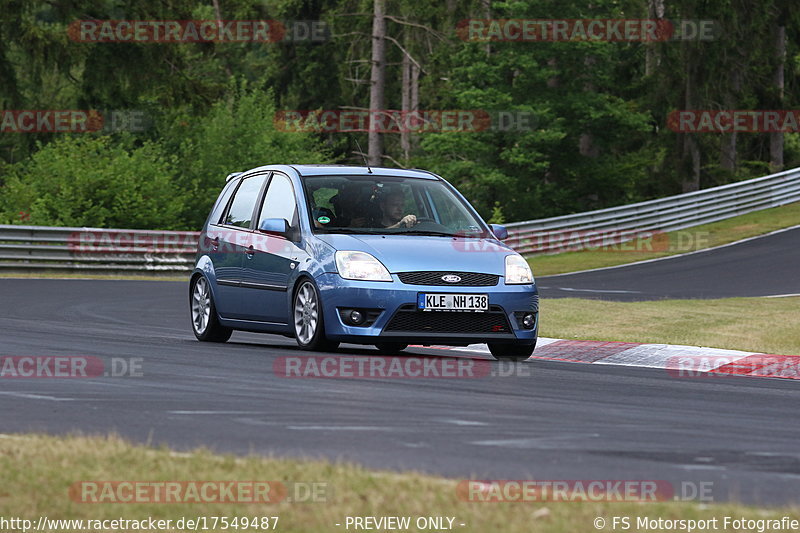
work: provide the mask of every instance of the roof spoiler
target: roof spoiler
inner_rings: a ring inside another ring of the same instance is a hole
[[[226,178],[226,183],[230,181],[234,178],[242,174],[244,172],[232,172],[234,173],[230,173]]]

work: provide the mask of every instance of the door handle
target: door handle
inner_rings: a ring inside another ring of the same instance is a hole
[[[252,245],[250,245],[246,251],[247,252],[245,252],[248,259],[252,259],[254,257],[255,251],[254,246]]]
[[[219,237],[215,237],[211,242],[212,251],[217,251],[219,247]]]

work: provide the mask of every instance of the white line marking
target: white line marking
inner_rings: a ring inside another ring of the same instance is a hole
[[[763,296],[766,298],[776,298],[795,297],[800,296],[800,293],[795,293],[793,294],[783,294],[773,295]]]
[[[580,292],[603,293],[619,293],[636,294],[640,294],[642,291],[620,290],[613,290],[591,289],[570,288],[564,287],[555,287],[554,289],[566,291]]]
[[[552,449],[560,449],[564,447],[563,440],[569,440],[591,438],[597,438],[601,434],[594,433],[592,434],[576,435],[572,436],[554,437],[530,438],[507,439],[472,441],[470,444],[482,446],[495,446],[513,448],[529,448]]]
[[[441,422],[462,426],[486,426],[490,424],[484,422],[467,420],[451,419],[445,419]]]
[[[42,400],[55,401],[74,401],[74,398],[59,398],[51,396],[34,394],[30,393],[12,392],[0,392],[0,394],[16,397],[28,399]]]
[[[230,415],[241,415],[264,414],[260,411],[229,411],[207,410],[198,410],[194,411],[190,410],[175,410],[171,411],[167,411],[168,414],[185,415],[213,415],[217,414]]]
[[[397,428],[373,426],[336,426],[314,425],[310,425],[306,426],[286,426],[287,429],[298,430],[327,431],[396,431]]]

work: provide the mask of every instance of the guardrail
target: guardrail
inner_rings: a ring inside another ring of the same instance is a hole
[[[550,218],[507,224],[510,238],[507,242],[519,252],[525,254],[547,253],[596,247],[628,241],[637,237],[647,238],[658,232],[673,231],[722,220],[754,211],[800,201],[800,167],[767,176],[688,193],[617,207]]]
[[[0,225],[0,270],[53,271],[90,271],[94,273],[115,272],[150,272],[167,273],[174,272],[185,273],[192,268],[198,240],[199,232],[135,230],[7,225]]]
[[[518,251],[525,254],[548,253],[614,244],[652,235],[656,232],[674,231],[800,200],[800,167],[772,175],[694,192],[628,205],[569,215],[509,224],[509,243]],[[59,271],[185,273],[192,269],[199,232],[0,225],[0,270],[13,271],[52,270]]]

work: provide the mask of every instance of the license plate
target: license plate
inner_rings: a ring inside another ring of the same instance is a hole
[[[424,311],[437,310],[466,311],[484,311],[488,310],[488,295],[484,294],[462,294],[440,293],[419,293],[417,305],[419,309]]]

